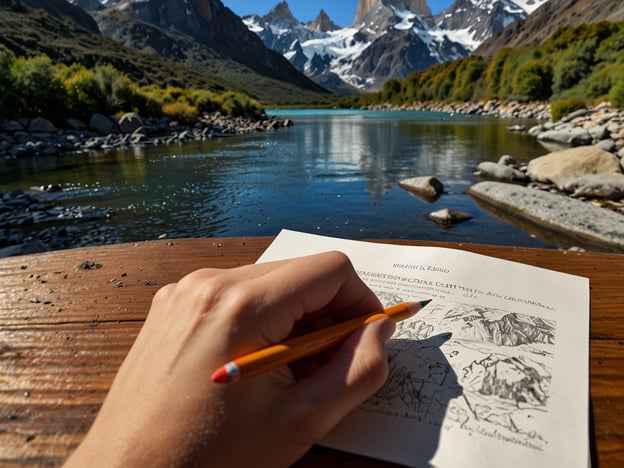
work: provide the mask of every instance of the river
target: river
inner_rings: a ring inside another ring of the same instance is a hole
[[[480,209],[463,191],[479,180],[473,173],[478,163],[485,160],[496,161],[502,154],[510,154],[520,162],[548,152],[531,136],[509,131],[506,127],[521,122],[494,118],[421,112],[385,112],[338,110],[280,110],[269,114],[294,120],[294,126],[273,132],[257,133],[179,145],[140,148],[104,153],[86,153],[52,157],[27,158],[3,162],[0,172],[0,192],[56,184],[62,185],[64,192],[48,196],[58,206],[78,205],[107,214],[103,217],[59,221],[86,230],[105,225],[115,232],[115,241],[128,242],[160,238],[276,235],[282,228],[355,239],[374,238],[413,239],[552,248],[557,246],[541,240]],[[434,175],[444,184],[445,192],[434,204],[423,200],[398,187],[399,180],[423,175]],[[451,227],[442,227],[427,219],[427,214],[443,207],[470,213],[473,219]]]

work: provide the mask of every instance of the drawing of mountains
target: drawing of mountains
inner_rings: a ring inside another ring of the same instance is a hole
[[[462,310],[455,310],[446,315],[445,320],[458,321],[463,321],[461,329],[461,338],[481,341],[500,346],[514,347],[522,345],[541,344],[554,344],[555,334],[555,326],[553,322],[522,314],[501,312],[480,308],[476,308],[470,311]]]
[[[516,357],[499,357],[490,355],[479,361],[474,361],[468,366],[464,368],[464,374],[461,382],[464,387],[485,396],[493,396],[512,402],[516,405],[523,404],[528,404],[532,406],[544,406],[548,399],[548,390],[550,383],[550,375],[536,364],[535,366],[527,364],[524,358]]]
[[[553,327],[541,319],[528,317],[513,313],[509,313],[498,319],[485,319],[475,322],[474,330],[477,335],[484,340],[500,346],[517,346],[525,344],[533,344],[537,343],[548,344],[554,344],[554,332]]]

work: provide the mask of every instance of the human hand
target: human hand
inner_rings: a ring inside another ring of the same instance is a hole
[[[395,330],[393,320],[378,320],[355,332],[342,343],[329,358],[309,374],[295,375],[287,365],[255,378],[227,385],[213,383],[210,376],[216,368],[236,357],[283,340],[303,325],[320,327],[383,308],[378,300],[357,275],[347,257],[341,253],[331,252],[292,260],[251,265],[229,270],[201,269],[158,291],[143,327],[117,375],[109,393],[90,431],[68,462],[66,466],[287,466],[295,461],[351,411],[384,384],[388,371],[385,344]]]

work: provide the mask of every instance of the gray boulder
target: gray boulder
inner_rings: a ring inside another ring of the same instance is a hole
[[[505,181],[524,181],[529,178],[521,171],[509,165],[498,164],[490,161],[486,161],[479,164],[476,172],[480,177]]]
[[[24,127],[18,121],[14,120],[4,120],[0,122],[0,129],[3,131],[10,132],[23,131]]]
[[[574,180],[565,185],[564,189],[572,194],[573,197],[590,197],[617,200],[624,197],[624,174],[590,174]]]
[[[600,141],[596,144],[597,147],[603,150],[608,152],[612,152],[615,148],[616,144],[612,139],[608,138],[609,139],[604,139]]]
[[[117,131],[117,127],[116,123],[104,115],[98,113],[94,113],[90,119],[89,128],[103,135],[109,134]]]
[[[28,127],[28,131],[34,133],[52,133],[58,131],[54,124],[50,121],[42,117],[35,117],[30,123]]]
[[[431,220],[439,224],[444,225],[451,225],[459,223],[473,218],[473,216],[467,213],[457,211],[445,208],[431,212],[428,216]]]
[[[534,225],[547,228],[593,245],[598,245],[618,251],[624,250],[624,218],[621,214],[568,197],[521,186],[497,182],[481,182],[467,189],[467,194],[517,218],[531,221]]]
[[[587,129],[582,128],[569,124],[560,124],[556,128],[542,132],[537,136],[538,140],[546,142],[550,142],[572,147],[589,145],[593,142],[593,138]]]
[[[603,173],[608,174],[621,173],[619,162],[616,156],[595,146],[587,146],[554,152],[531,160],[528,165],[527,174],[533,180],[538,182],[553,183],[562,189],[572,181],[586,175]]]
[[[138,129],[143,126],[143,121],[139,115],[139,114],[133,112],[127,113],[122,116],[119,121],[119,127],[122,133],[133,133]]]
[[[588,128],[588,133],[590,134],[594,141],[598,141],[603,140],[609,137],[609,132],[607,128],[603,125],[595,125],[595,126]]]
[[[78,119],[72,118],[67,119],[67,124],[69,128],[80,131],[86,129],[87,127],[85,123]]]
[[[561,119],[560,121],[566,123],[564,122],[569,122],[579,117],[581,117],[585,116],[590,113],[589,109],[585,108],[583,108],[575,111],[562,118]]]
[[[430,198],[436,198],[444,191],[443,184],[438,179],[432,176],[423,176],[403,180],[399,182],[399,186],[404,189],[419,196]]]
[[[543,124],[539,124],[532,127],[528,130],[528,134],[532,136],[536,137],[543,132],[549,129]]]

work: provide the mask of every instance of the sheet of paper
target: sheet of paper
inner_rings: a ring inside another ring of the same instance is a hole
[[[349,256],[358,273],[386,306],[403,301],[432,299],[431,303],[413,318],[400,323],[389,345],[390,375],[384,387],[345,419],[321,443],[326,446],[415,467],[435,466],[440,467],[588,467],[589,283],[588,279],[453,249],[388,245],[330,238],[283,230],[258,261],[267,261],[300,256],[331,250],[340,250]]]

